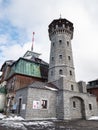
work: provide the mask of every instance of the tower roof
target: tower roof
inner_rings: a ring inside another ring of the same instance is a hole
[[[66,25],[64,26],[67,27],[69,26],[70,27],[70,31],[73,31],[74,27],[73,28],[73,23],[67,20],[68,19],[58,18],[60,19],[56,19],[51,22],[49,26],[49,31],[50,33],[53,27],[55,30],[57,24],[59,26],[57,27],[62,27],[62,25]]]

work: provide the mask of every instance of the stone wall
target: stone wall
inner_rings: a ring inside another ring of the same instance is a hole
[[[22,89],[21,89],[17,91],[16,92],[16,97],[15,97],[18,105],[17,108],[17,114],[21,115],[24,119],[25,118],[26,112],[27,102],[28,88],[24,88]],[[19,101],[20,97],[22,102],[21,103],[20,113],[19,110]]]
[[[94,116],[98,115],[98,110],[96,101],[96,97],[94,96],[90,96],[92,95],[77,92],[65,91],[64,94],[64,100],[63,98],[64,102],[64,119],[75,119],[79,118],[83,117],[81,118],[86,118],[86,119],[90,117],[90,116]],[[75,107],[71,107],[73,106],[73,100],[75,103]]]
[[[29,88],[28,93],[27,107],[26,114],[26,119],[47,119],[56,118],[56,93],[55,91],[42,89]],[[47,102],[47,108],[45,109],[42,108],[42,100],[46,100]],[[33,105],[34,101],[38,101],[40,104],[40,106],[39,107],[34,109],[33,107],[34,107]]]

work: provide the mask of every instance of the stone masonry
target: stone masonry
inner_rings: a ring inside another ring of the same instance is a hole
[[[27,119],[55,119],[68,120],[84,118],[85,119],[89,118],[90,116],[94,116],[98,115],[98,108],[96,100],[96,97],[91,95],[87,93],[86,86],[85,82],[81,81],[77,83],[75,79],[75,75],[72,52],[71,41],[73,37],[73,32],[74,30],[73,23],[65,19],[60,18],[52,21],[49,26],[48,33],[49,31],[49,37],[51,42],[50,61],[49,65],[48,82],[43,82],[35,81],[30,85],[29,85],[25,88],[16,91],[16,99],[18,103],[18,113],[23,117]]]
[[[75,78],[75,74],[73,60],[72,52],[71,41],[73,37],[73,32],[74,30],[73,23],[65,19],[60,18],[60,19],[53,20],[51,24],[50,22],[49,29],[49,36],[51,43],[50,61],[49,68],[48,82],[51,82],[56,85],[59,89],[57,97],[57,118],[60,119],[72,119],[83,118],[87,118],[93,115],[97,115],[98,111],[96,100],[96,97],[89,95],[86,90],[86,86],[85,82],[82,82],[76,83]]]

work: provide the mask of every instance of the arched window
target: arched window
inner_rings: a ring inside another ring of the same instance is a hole
[[[70,69],[69,73],[70,71],[70,76],[72,76],[72,71]]]
[[[74,87],[71,83],[71,90],[74,90]]]
[[[67,41],[67,45],[69,48],[69,41]]]
[[[59,74],[63,74],[63,72],[61,68],[59,71]]]
[[[62,40],[59,40],[59,44],[63,43],[62,42]]]
[[[69,55],[68,58],[69,62],[71,59],[71,57]]]
[[[62,59],[62,55],[59,55],[59,59]]]

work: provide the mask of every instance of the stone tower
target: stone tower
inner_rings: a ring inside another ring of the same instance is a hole
[[[53,20],[53,21],[49,26],[48,33],[49,31],[49,37],[51,41],[51,45],[50,58],[49,71],[48,78],[48,82],[53,82],[60,79],[60,77],[65,77],[64,80],[65,78],[67,82],[66,89],[71,90],[69,89],[74,89],[74,85],[76,81],[75,80],[75,75],[73,61],[72,50],[71,41],[73,37],[73,32],[74,30],[73,23],[72,23],[69,21],[65,19],[60,18],[60,19]],[[75,88],[76,90],[78,89],[76,88]]]
[[[73,37],[73,32],[74,30],[73,23],[65,19],[60,18],[60,19],[53,20],[52,23],[50,23],[48,31],[49,33],[49,37],[51,42],[50,61],[49,67],[48,82],[52,82],[51,83],[56,85],[58,89],[57,93],[56,102],[56,115],[57,119],[64,119],[71,120],[69,119],[87,118],[91,116],[92,115],[96,115],[97,111],[97,107],[96,98],[87,94],[86,89],[86,84],[83,82],[76,83],[75,78],[75,74],[73,62],[72,50],[71,41]]]

